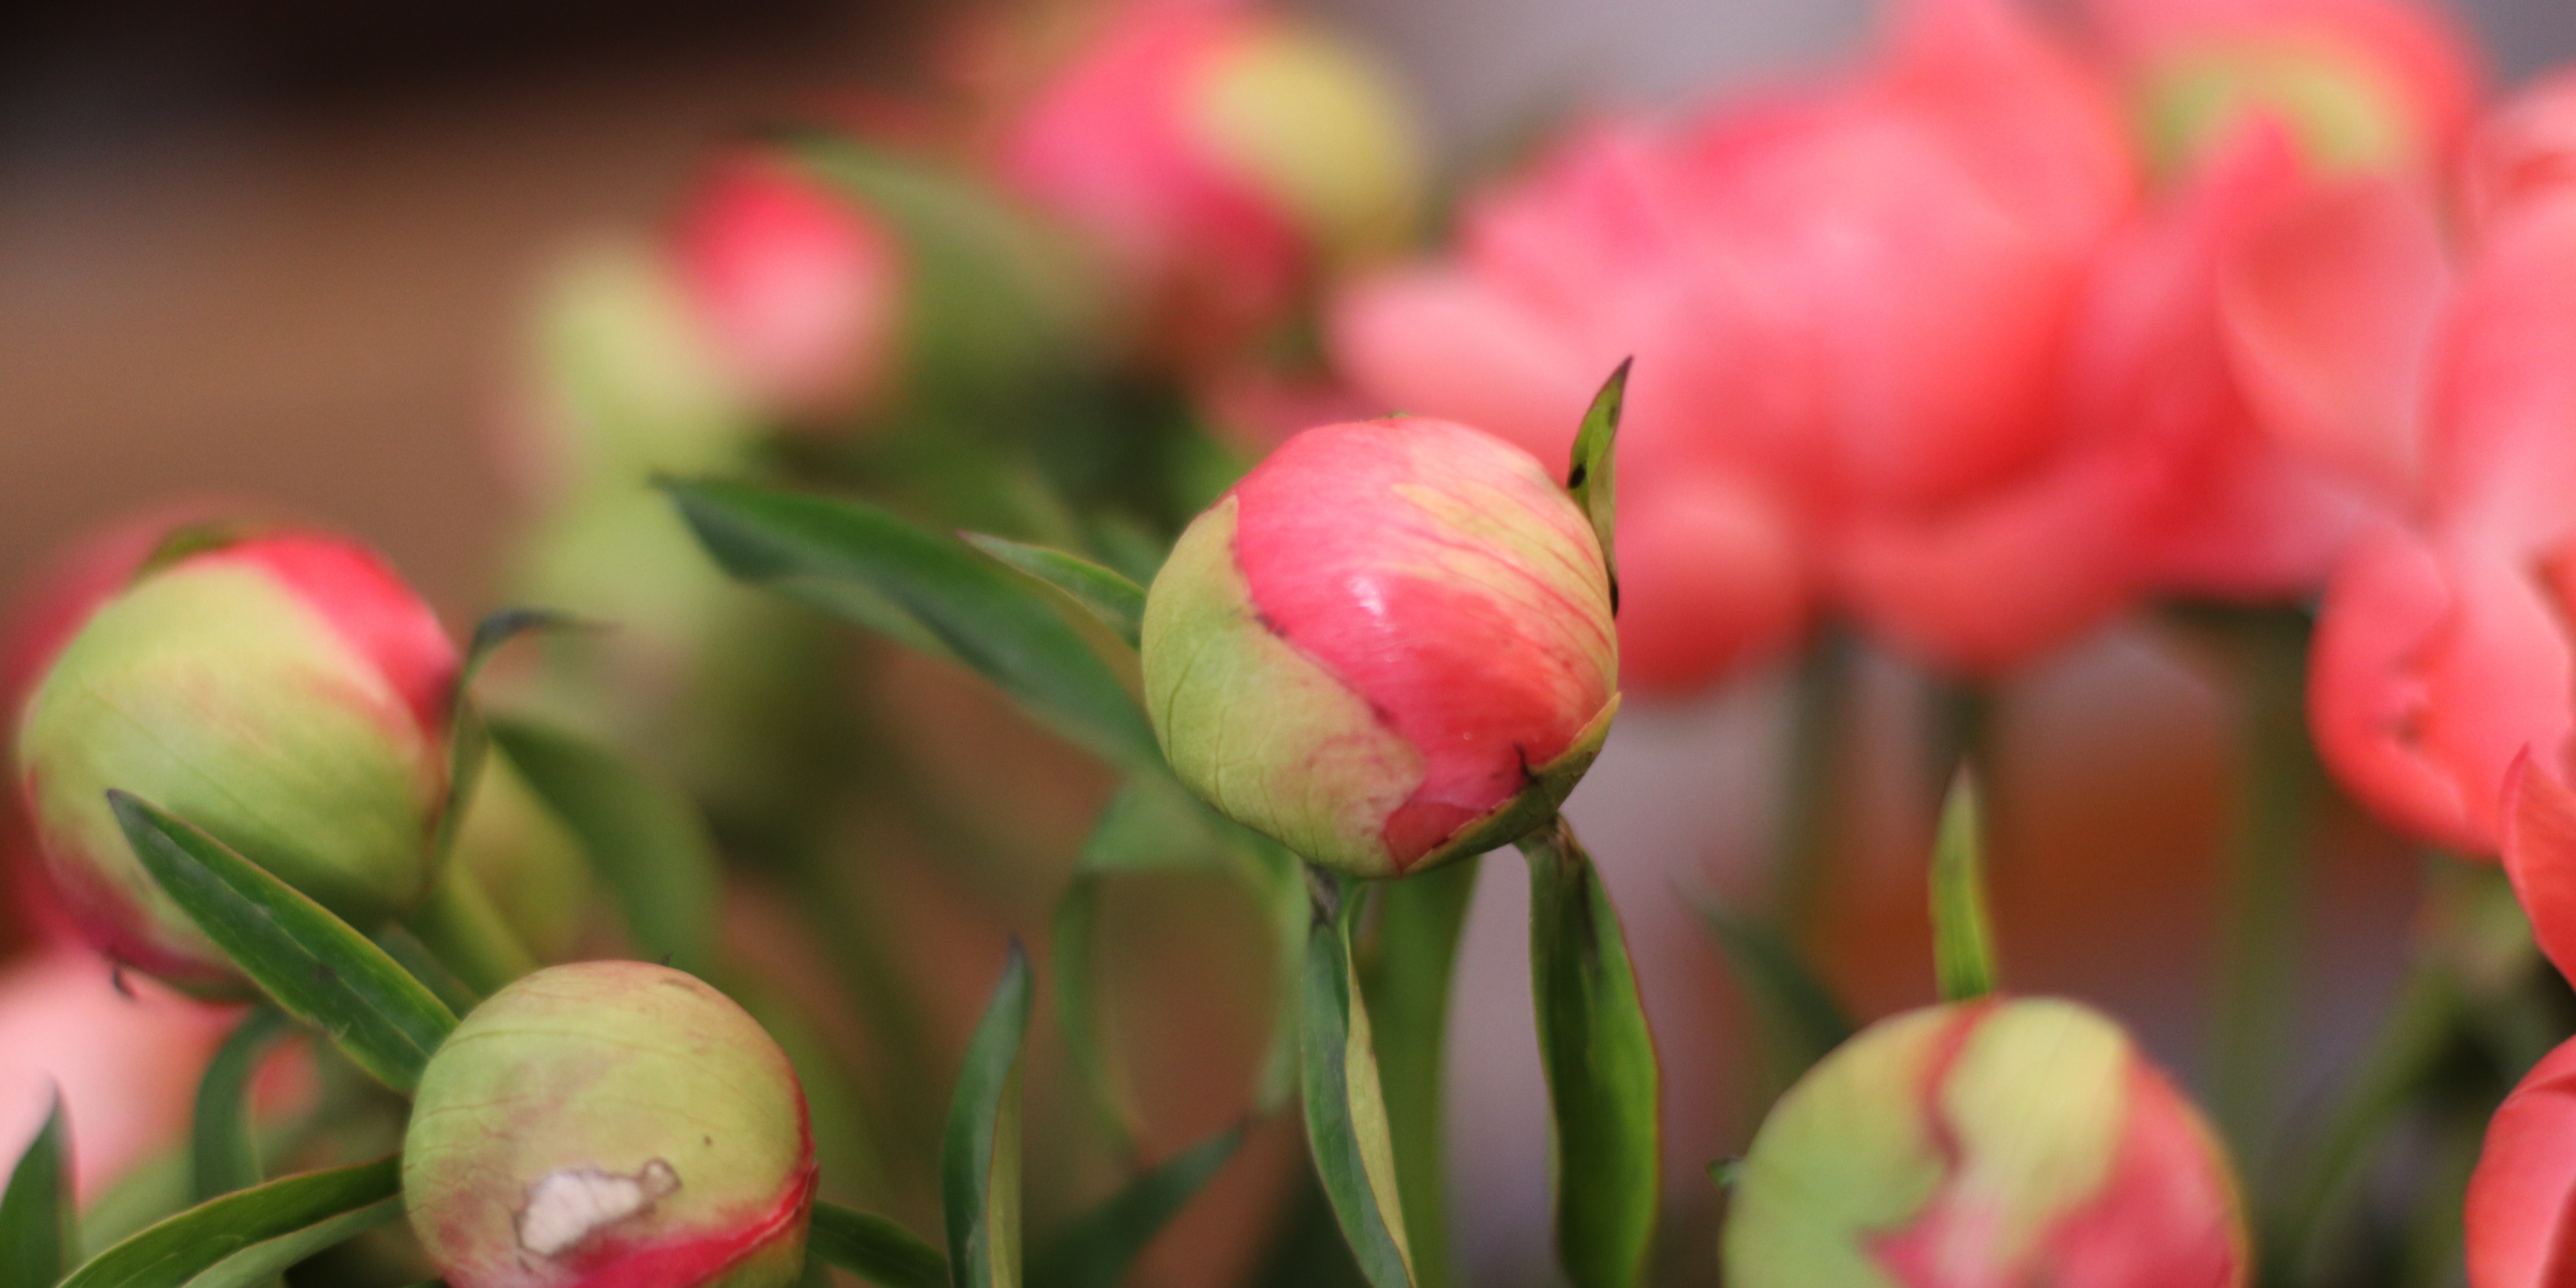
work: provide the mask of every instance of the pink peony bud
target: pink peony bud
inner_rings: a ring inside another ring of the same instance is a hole
[[[468,1015],[427,1064],[402,1149],[404,1198],[412,1229],[452,1288],[715,1288],[781,1288],[799,1276],[817,1174],[802,1091],[785,1054],[751,1016],[710,986],[681,972],[642,963],[601,961],[543,969],[502,989]]]
[[[732,379],[751,402],[778,415],[798,419],[838,420],[861,410],[893,371],[905,298],[901,252],[892,237],[856,205],[800,172],[784,157],[745,153],[724,160],[708,176],[681,219],[676,246],[679,267],[700,321]]]
[[[2266,118],[2289,129],[2308,160],[2337,171],[2373,170],[2428,178],[2438,174],[2475,109],[2481,77],[2471,44],[2436,7],[2411,0],[2087,0],[2088,7],[2131,72],[2148,149],[2166,173],[2184,174],[2221,150],[2247,121]]]
[[[56,654],[18,716],[16,751],[22,789],[54,882],[75,920],[110,955],[187,989],[224,991],[236,978],[225,959],[143,870],[107,808],[105,791],[121,787],[197,824],[348,919],[370,926],[418,901],[431,885],[430,836],[446,782],[446,732],[458,658],[430,608],[370,551],[335,535],[288,529],[185,552],[94,607]]]
[[[2558,1288],[2576,1265],[2569,1256],[2571,1198],[2576,1198],[2576,1041],[2562,1045],[2540,1061],[2505,1099],[2491,1120],[2468,1190],[2463,1214],[2469,1288]]]
[[[85,1200],[96,1196],[132,1168],[185,1140],[198,1079],[232,1018],[223,1012],[188,1002],[141,980],[118,985],[108,966],[86,951],[57,946],[0,971],[0,1167],[16,1160],[42,1127],[52,1090],[60,1090],[70,1123],[76,1192]]]
[[[1009,138],[1004,171],[1023,193],[1087,233],[1139,291],[1149,331],[1184,360],[1209,355],[1282,318],[1316,270],[1399,245],[1420,204],[1425,164],[1408,114],[1363,55],[1297,20],[1221,0],[1142,0],[1130,4],[1031,104]]]
[[[2201,1117],[2113,1021],[2074,1003],[2045,999],[1989,1000],[1912,1011],[1874,1024],[1816,1065],[1776,1103],[1737,1173],[1722,1244],[1727,1282],[1740,1288],[1978,1288],[2030,1284],[2067,1288],[2232,1288],[2249,1280],[2247,1236],[2229,1163]]]
[[[1190,525],[1150,589],[1144,622],[1143,669],[1148,709],[1174,772],[1220,810],[1329,868],[1383,878],[1508,843],[1552,813],[1596,754],[1616,706],[1617,656],[1602,555],[1586,518],[1531,457],[1497,439],[1453,422],[1401,418],[1326,426],[1296,435]]]

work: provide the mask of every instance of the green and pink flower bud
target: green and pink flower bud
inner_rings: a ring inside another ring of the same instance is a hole
[[[332,534],[284,529],[211,544],[145,569],[119,591],[89,606],[40,670],[18,716],[15,766],[51,879],[73,919],[110,956],[188,990],[223,994],[240,986],[232,966],[135,859],[104,798],[109,788],[127,790],[201,827],[354,924],[369,928],[419,902],[432,884],[431,835],[446,790],[447,732],[459,659],[430,607],[369,549]]]
[[[1394,876],[1512,842],[1550,818],[1596,755],[1617,705],[1617,656],[1607,569],[1588,519],[1533,457],[1493,436],[1450,421],[1398,418],[1313,428],[1291,439],[1189,526],[1150,589],[1143,626],[1143,676],[1149,712],[1175,774],[1219,810],[1328,868],[1370,877]]]
[[[1723,1243],[1726,1281],[1737,1288],[1985,1288],[2045,1284],[2055,1288],[2235,1288],[2249,1277],[2247,1236],[2230,1167],[2204,1120],[2114,1022],[2078,1004],[2050,999],[1989,999],[1914,1011],[1871,1026],[1813,1067],[1773,1108],[1737,1173]]]
[[[470,1013],[430,1060],[417,1091],[403,1149],[403,1197],[413,1230],[450,1288],[781,1288],[799,1276],[817,1175],[804,1098],[787,1056],[751,1016],[707,984],[676,970],[642,963],[603,961],[547,968],[509,985]]]

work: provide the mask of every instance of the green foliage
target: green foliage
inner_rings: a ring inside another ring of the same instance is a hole
[[[1939,992],[1944,1001],[1956,1002],[1986,996],[1999,986],[1983,872],[1983,841],[1978,792],[1972,777],[1963,770],[1953,783],[1939,825],[1930,875],[1930,904]]]
[[[1132,649],[1140,644],[1146,589],[1118,572],[1061,550],[970,532],[961,535],[966,542],[997,560],[1059,590],[1114,631]]]
[[[329,1035],[358,1066],[398,1092],[412,1089],[429,1057],[456,1023],[456,1016],[430,990],[364,937],[321,906],[186,822],[125,793],[110,791],[110,806],[140,859],[158,883],[282,1010]]]
[[[1240,1125],[1221,1131],[1135,1179],[1051,1241],[1029,1269],[1030,1288],[1116,1288],[1136,1258],[1236,1152],[1245,1131]]]
[[[1371,1027],[1352,952],[1352,928],[1358,910],[1357,885],[1314,870],[1315,896],[1303,974],[1302,1075],[1306,1132],[1316,1173],[1354,1257],[1373,1288],[1413,1288],[1415,1282]]]
[[[195,1100],[190,1147],[191,1176],[194,1199],[204,1201],[256,1185],[263,1178],[252,1138],[247,1090],[262,1059],[293,1030],[287,1015],[272,1007],[260,1007],[243,1018],[216,1053],[201,1076]]]
[[[397,1199],[400,1183],[399,1158],[390,1157],[373,1162],[288,1177],[204,1203],[148,1228],[99,1254],[65,1280],[61,1288],[177,1288],[246,1248],[301,1231]],[[346,1229],[343,1238],[360,1230]]]
[[[1602,553],[1611,588],[1611,602],[1615,612],[1619,599],[1614,540],[1616,511],[1615,445],[1633,358],[1623,360],[1596,395],[1581,424],[1572,451],[1568,475],[1568,492],[1588,517]]]
[[[42,1127],[12,1168],[5,1192],[0,1192],[0,1288],[50,1288],[61,1279],[77,1246],[68,1118],[57,1088]]]
[[[1774,1089],[1783,1088],[1855,1032],[1855,1025],[1827,986],[1788,938],[1770,925],[1704,899],[1696,904],[1702,921],[1750,1003],[1759,1026]]]
[[[1021,1189],[1020,1091],[1023,1068],[1022,1050],[1033,1001],[1033,986],[1026,952],[1014,941],[1003,975],[968,1045],[953,1097],[941,1154],[941,1188],[952,1288],[1017,1288],[1021,1280]]]
[[[1466,918],[1482,859],[1471,856],[1381,887],[1377,928],[1371,950],[1363,960],[1364,995],[1372,1017],[1398,1185],[1416,1277],[1422,1288],[1444,1288],[1450,1281],[1443,1081],[1451,985]]]
[[[1659,1121],[1660,1074],[1656,1054],[1617,916],[1597,870],[1562,819],[1522,842],[1531,878],[1531,967],[1539,1044],[1554,1113],[1557,1242],[1560,1264],[1576,1288],[1630,1288],[1640,1282],[1656,1224],[1661,1149]]]
[[[949,1288],[949,1262],[938,1250],[889,1219],[820,1202],[814,1208],[808,1238],[808,1257],[850,1272],[881,1288]]]
[[[375,1228],[402,1218],[405,1210],[399,1194],[240,1250],[187,1281],[187,1288],[261,1288],[276,1281],[280,1275],[306,1259]]]

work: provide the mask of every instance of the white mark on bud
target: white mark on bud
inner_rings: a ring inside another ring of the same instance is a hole
[[[678,1175],[666,1161],[656,1158],[631,1176],[592,1168],[565,1169],[547,1175],[530,1185],[515,1222],[521,1248],[550,1259],[574,1248],[597,1231],[649,1210],[657,1201],[681,1188]]]

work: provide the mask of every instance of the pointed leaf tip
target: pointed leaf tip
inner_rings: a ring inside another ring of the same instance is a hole
[[[1938,827],[1930,874],[1930,909],[1934,938],[1936,976],[1942,1000],[1952,1002],[1974,999],[1994,992],[1999,982],[1990,925],[1991,918],[1985,886],[1980,793],[1972,773],[1963,767],[1953,780]]]
[[[1624,407],[1625,392],[1634,357],[1624,358],[1596,395],[1584,417],[1575,441],[1567,475],[1569,494],[1588,519],[1602,553],[1613,612],[1618,608],[1619,594],[1614,544],[1616,511],[1615,442]]]

